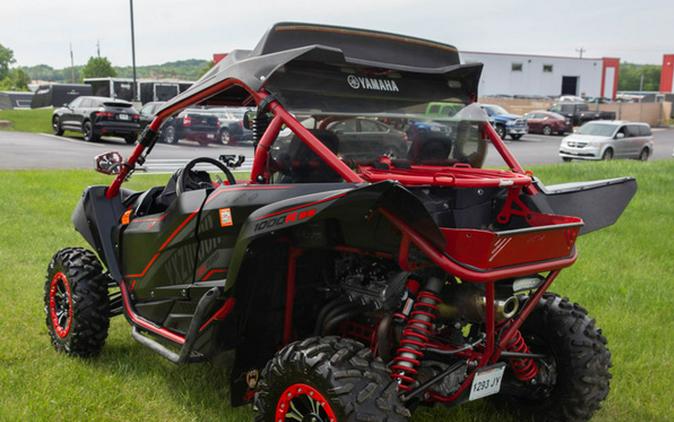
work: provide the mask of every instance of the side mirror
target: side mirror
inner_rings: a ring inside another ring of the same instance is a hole
[[[617,133],[615,137],[617,139],[623,139],[625,136],[625,134],[621,132],[619,133]]]
[[[123,164],[123,158],[121,154],[115,151],[98,155],[94,158],[95,166],[96,171],[107,175],[118,174]]]

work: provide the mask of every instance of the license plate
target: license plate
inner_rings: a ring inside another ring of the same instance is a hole
[[[470,401],[496,394],[500,391],[501,383],[506,364],[504,363],[501,363],[479,369],[476,373],[473,379],[469,399]]]
[[[129,120],[129,115],[127,114],[119,114],[117,115],[119,120]]]
[[[213,134],[207,134],[207,138],[210,139],[214,139],[215,135]]]

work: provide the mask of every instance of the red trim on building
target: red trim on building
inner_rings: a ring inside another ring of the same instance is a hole
[[[663,57],[660,84],[659,90],[663,93],[670,93],[674,92],[674,54],[664,54]]]
[[[215,64],[216,64],[228,56],[228,53],[215,53],[212,55],[212,59]]]
[[[614,68],[614,74],[613,85],[610,98],[615,100],[617,92],[619,78],[620,58],[615,58],[603,57],[602,60],[602,64],[601,87],[600,96],[604,96],[605,91],[606,75],[608,68]]]

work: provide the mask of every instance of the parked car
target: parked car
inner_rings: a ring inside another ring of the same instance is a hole
[[[501,138],[504,139],[509,135],[514,140],[519,140],[524,135],[528,133],[528,127],[526,121],[520,116],[509,113],[501,106],[488,104],[481,104],[480,106],[487,114],[492,125]]]
[[[652,153],[654,144],[650,126],[645,123],[640,123],[620,121],[593,121],[585,124],[573,134],[564,138],[560,144],[559,154],[565,162],[574,159],[599,160],[610,160],[614,158],[636,158],[642,161],[646,161]]]
[[[601,111],[591,111],[588,104],[584,102],[559,102],[561,103],[556,103],[548,109],[548,111],[560,114],[567,118],[569,118],[574,126],[579,126],[589,121],[598,120],[615,120],[616,116],[615,112]]]
[[[570,119],[556,113],[541,110],[529,112],[523,116],[524,120],[527,122],[529,133],[541,133],[545,135],[560,134],[565,134],[572,131],[573,127]]]
[[[140,129],[140,115],[129,102],[105,97],[81,96],[76,98],[65,106],[54,110],[52,117],[52,128],[55,135],[62,135],[65,130],[77,131],[83,133],[85,142],[95,142],[102,136],[116,136],[123,137],[128,144],[133,144]]]
[[[220,122],[217,116],[210,114],[206,110],[196,109],[187,109],[178,115],[167,120],[161,127],[159,138],[163,143],[176,144],[182,139],[192,140],[204,145],[217,141],[220,128]],[[165,103],[161,102],[148,102],[141,109],[140,114],[143,128],[153,119],[155,112]]]
[[[220,128],[217,139],[222,145],[232,145],[244,142],[253,142],[254,139],[252,131],[244,127],[243,120],[246,109],[242,108],[215,108],[203,111],[218,117],[220,124]]]

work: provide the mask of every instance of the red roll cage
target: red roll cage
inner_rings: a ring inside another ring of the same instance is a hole
[[[489,269],[480,269],[457,261],[426,239],[412,227],[384,208],[379,211],[402,235],[397,259],[402,269],[412,268],[409,258],[410,246],[414,245],[433,263],[446,272],[469,282],[484,284],[486,301],[486,337],[483,349],[470,352],[471,358],[477,361],[479,367],[495,362],[517,334],[520,326],[532,311],[544,293],[562,269],[573,264],[577,258],[573,244],[581,219],[549,221],[551,217],[529,211],[518,198],[523,189],[533,195],[538,193],[530,174],[524,170],[489,123],[483,122],[483,131],[509,167],[511,171],[477,169],[464,165],[442,168],[427,167],[419,172],[388,174],[384,171],[354,171],[321,142],[277,101],[269,98],[266,90],[254,91],[237,79],[226,79],[161,111],[153,120],[119,173],[105,192],[108,200],[117,196],[121,185],[145,152],[151,145],[163,121],[186,107],[203,101],[233,86],[243,88],[250,94],[250,98],[258,105],[266,98],[273,117],[257,146],[249,183],[254,184],[266,179],[264,172],[270,148],[284,123],[320,158],[348,183],[359,183],[395,179],[405,185],[418,185],[427,184],[439,186],[468,187],[503,187],[509,189],[510,194],[499,217],[508,218],[512,215],[523,215],[535,225],[558,224],[566,241],[568,255],[562,258],[543,260]],[[498,280],[535,274],[548,271],[547,275],[517,316],[506,325],[497,325],[494,312],[495,284]],[[293,309],[295,278],[294,261],[299,254],[290,254],[289,260],[287,309]],[[433,399],[442,402],[452,402],[469,386],[472,380],[473,372],[452,396],[433,395]],[[292,323],[292,314],[285,314],[285,341],[290,341],[289,328]]]

